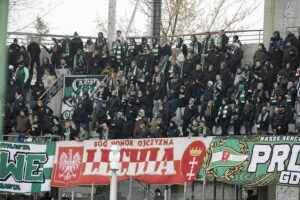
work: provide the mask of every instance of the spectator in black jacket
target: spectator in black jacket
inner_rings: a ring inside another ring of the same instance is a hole
[[[108,104],[108,108],[110,117],[114,118],[117,113],[119,110],[121,105],[121,101],[119,95],[118,97],[116,91],[112,91],[111,93],[111,97],[109,99]]]
[[[54,116],[52,120],[52,125],[50,134],[52,135],[59,136],[63,136],[63,128],[59,121],[59,118],[56,116]]]
[[[65,122],[64,128],[62,133],[63,133],[64,140],[68,141],[71,140],[75,140],[75,139],[77,136],[76,130],[72,128],[71,124],[69,123],[71,122]]]
[[[34,116],[33,119],[33,121],[31,125],[30,131],[30,135],[33,136],[33,142],[38,141],[36,141],[36,137],[41,136],[42,132],[42,125],[38,117],[39,116]]]
[[[259,135],[267,135],[268,133],[268,129],[270,121],[269,113],[268,112],[268,108],[265,106],[263,106],[260,113],[257,116],[256,120],[257,132],[256,134]]]
[[[216,45],[219,47],[220,51],[224,52],[225,53],[227,51],[229,39],[227,35],[226,35],[224,30],[222,30],[219,32],[219,36],[216,42]]]
[[[9,49],[9,64],[15,66],[13,67],[17,67],[18,60],[19,56],[20,45],[18,43],[18,39],[14,38],[13,42],[14,43],[10,44]]]
[[[82,101],[83,99],[82,103],[83,107],[88,115],[89,119],[91,117],[93,110],[93,103],[89,96],[90,95],[86,92],[83,94]]]
[[[31,74],[34,66],[35,63],[38,70],[39,72],[40,64],[40,55],[41,51],[38,43],[35,42],[33,38],[30,39],[30,44],[28,45],[27,50],[29,53],[31,57],[30,68],[30,72]]]
[[[73,59],[78,49],[79,50],[83,50],[83,43],[81,39],[81,38],[78,37],[78,33],[76,31],[73,36],[74,36],[72,40],[70,42],[70,54],[73,61]]]
[[[176,125],[175,121],[171,121],[169,124],[169,126],[167,130],[167,137],[178,137],[180,134],[180,130],[178,128],[177,123]]]
[[[237,68],[241,67],[241,61],[243,57],[243,49],[242,51],[241,47],[239,43],[234,43],[234,48],[232,57],[233,67],[233,72],[235,72]]]
[[[255,111],[253,106],[247,99],[246,103],[243,108],[241,119],[245,129],[245,134],[247,135],[251,135],[252,133],[253,121],[255,118]]]
[[[285,110],[285,108],[283,104],[281,104],[276,108],[275,109],[275,113],[272,117],[272,128],[274,132],[274,134],[279,135],[287,135],[288,133],[288,127],[289,119],[288,114]]]
[[[83,127],[85,131],[86,130],[89,130],[88,123],[88,114],[84,108],[83,109],[83,104],[81,103],[79,103],[77,107],[74,111],[72,117],[72,119],[75,124],[77,133],[79,133],[80,127]]]
[[[186,135],[187,137],[188,131],[187,133],[187,129],[192,118],[197,118],[199,116],[199,112],[197,107],[198,106],[194,105],[194,98],[190,98],[189,101],[188,105],[185,108],[182,118],[183,121],[182,126],[182,131],[185,137]]]

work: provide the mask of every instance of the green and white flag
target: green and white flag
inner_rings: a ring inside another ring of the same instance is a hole
[[[50,191],[50,186],[55,150],[55,143],[40,144],[34,143],[17,143],[2,141],[0,141],[0,192],[25,193],[37,193]]]
[[[99,96],[101,96],[101,91],[99,88],[101,80],[102,82],[106,77],[107,76],[99,75],[79,75],[73,76],[65,76],[64,85],[64,91],[61,108],[61,119],[64,120],[71,120],[72,118],[73,112],[78,104],[78,103],[82,101],[82,98],[84,93],[88,93],[91,100],[99,99],[100,101]]]
[[[212,157],[210,163],[210,165],[208,169],[214,168],[220,166],[224,167],[227,166],[235,166],[240,164],[246,160],[249,156],[250,155],[243,154],[229,147],[226,147],[222,146],[224,147],[212,148]]]

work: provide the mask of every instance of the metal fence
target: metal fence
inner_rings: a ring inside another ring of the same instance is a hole
[[[48,34],[40,34],[25,32],[8,32],[7,37],[7,45],[8,45],[12,43],[14,38],[17,38],[19,40],[19,44],[27,46],[29,43],[31,37],[36,38],[45,46],[49,46],[53,44],[53,39],[51,38],[55,38],[59,40],[64,38],[66,36],[70,38],[74,37],[71,35]],[[226,31],[227,36],[230,38],[230,42],[232,42],[232,38],[234,35],[238,35],[241,42],[245,44],[254,43],[261,43],[263,40],[263,31],[262,29],[259,29],[255,30],[244,30],[230,31]],[[165,36],[155,37],[156,38],[160,39],[161,38],[166,38],[172,45],[176,40],[176,38],[181,37],[187,45],[190,41],[191,37],[191,35],[196,35],[199,41],[202,41],[206,33],[207,32],[198,32],[200,33],[186,34],[177,35],[169,36],[165,37]],[[137,43],[140,43],[142,37],[146,37],[146,38],[150,39],[154,38],[154,36],[134,36],[132,37],[127,37],[129,38],[133,38],[137,40]],[[209,32],[211,33],[213,37],[217,37],[219,33],[218,31],[212,31],[214,32]],[[89,36],[80,36],[80,37],[83,41],[84,42],[89,38]],[[90,38],[94,40],[98,37],[95,37],[91,36]]]

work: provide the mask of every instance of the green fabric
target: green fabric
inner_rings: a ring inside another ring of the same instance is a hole
[[[17,83],[26,83],[29,77],[29,72],[28,68],[24,66],[25,67],[18,67],[15,72],[16,82]]]
[[[115,46],[113,49],[115,57],[116,57],[119,62],[121,60],[122,52],[122,47],[120,46]]]
[[[189,48],[190,46],[190,50],[191,48],[195,54],[199,54],[200,52],[199,53],[200,49],[198,49],[198,46],[199,42],[197,41],[195,42],[191,42]]]
[[[154,56],[158,56],[159,50],[159,44],[157,44],[152,48],[152,52]]]

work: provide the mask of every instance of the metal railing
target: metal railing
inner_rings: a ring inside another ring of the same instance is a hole
[[[60,75],[48,89],[38,98],[44,101],[43,102],[45,103],[45,106],[48,102],[49,104],[50,99],[63,87],[64,79],[64,75]]]
[[[11,44],[12,43],[14,38],[17,38],[19,40],[19,44],[27,46],[31,37],[38,38],[40,39],[43,45],[49,46],[53,44],[53,39],[51,38],[55,38],[59,40],[65,37],[66,36],[70,38],[74,37],[71,35],[48,34],[41,34],[25,32],[8,32],[7,37],[7,45]],[[246,44],[249,43],[261,43],[263,40],[263,36],[264,34],[262,29],[257,29],[255,30],[244,30],[230,31],[226,31],[227,36],[230,37],[230,41],[232,41],[232,36],[237,35],[238,35],[241,42]],[[147,39],[158,38],[167,38],[168,41],[172,43],[177,40],[175,38],[182,37],[186,44],[190,42],[191,35],[196,35],[196,36],[201,42],[204,37],[206,33],[207,32],[200,32],[198,33],[194,33],[177,35],[169,36],[165,37],[165,36],[156,37],[152,36],[139,36],[127,37],[129,38],[133,38],[137,40],[137,43],[140,43],[142,37],[146,37]],[[98,37],[88,36],[79,36],[83,41],[84,43],[89,37],[93,40],[94,40]],[[209,33],[211,33],[213,37],[217,37],[219,31],[213,31]]]

